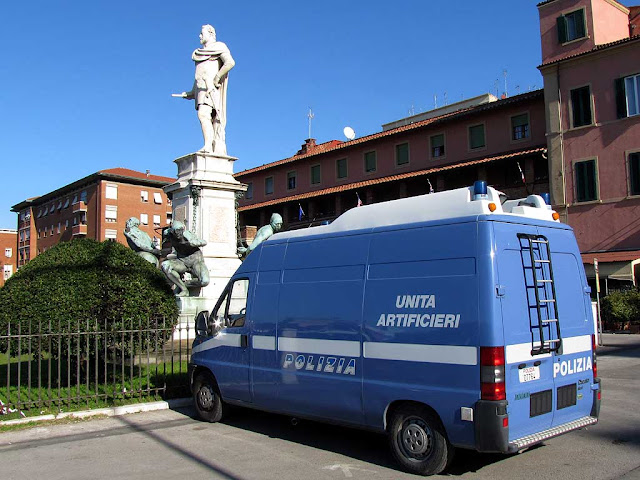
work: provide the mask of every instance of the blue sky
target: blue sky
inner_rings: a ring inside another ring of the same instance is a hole
[[[189,90],[193,81],[192,49],[199,47],[198,35],[202,24],[209,23],[216,27],[218,39],[228,45],[237,64],[229,77],[227,140],[228,154],[238,157],[235,172],[293,155],[308,136],[307,108],[313,108],[312,136],[320,142],[343,138],[342,129],[349,124],[359,137],[379,131],[381,124],[434,108],[434,94],[440,106],[455,101],[488,92],[504,91],[503,69],[508,71],[507,86],[509,95],[542,87],[542,79],[536,67],[541,62],[537,1],[516,0],[438,2],[425,0],[279,1],[206,2],[157,0],[63,1],[4,1],[0,11],[0,153],[3,169],[0,203],[0,228],[16,228],[16,216],[9,207],[27,198],[41,195],[99,170],[120,166],[172,177],[177,174],[173,159],[201,148],[201,132],[192,102],[170,97],[171,93]]]

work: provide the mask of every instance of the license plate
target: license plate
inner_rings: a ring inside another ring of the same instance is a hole
[[[523,383],[536,380],[540,378],[540,370],[539,366],[535,366],[531,367],[524,368],[519,370],[519,377],[520,383]]]

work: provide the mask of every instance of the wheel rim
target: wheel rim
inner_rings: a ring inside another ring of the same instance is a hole
[[[199,390],[197,396],[198,405],[199,405],[201,409],[209,411],[214,408],[214,398],[215,393],[210,385],[202,385]]]
[[[433,436],[432,431],[426,422],[422,418],[416,417],[410,417],[404,421],[398,433],[398,442],[402,451],[407,458],[418,459],[423,459],[428,456],[432,452]]]

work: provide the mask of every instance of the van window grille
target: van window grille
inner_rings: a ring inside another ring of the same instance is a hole
[[[557,388],[557,410],[576,405],[577,397],[577,388],[576,383]]]
[[[530,395],[530,417],[533,417],[545,414],[551,412],[552,408],[552,390],[546,390],[540,392],[534,393]]]

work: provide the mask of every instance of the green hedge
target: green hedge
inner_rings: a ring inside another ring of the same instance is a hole
[[[41,254],[17,271],[0,290],[0,335],[6,335],[10,326],[11,334],[34,334],[39,332],[48,334],[37,345],[39,355],[47,354],[56,357],[99,358],[104,361],[104,354],[126,356],[142,346],[163,344],[171,334],[131,334],[125,339],[122,335],[96,334],[82,337],[78,335],[70,337],[66,334],[77,332],[113,332],[126,329],[135,331],[165,325],[170,329],[177,321],[178,311],[175,298],[162,273],[128,248],[116,242],[98,242],[88,239],[79,239],[61,243]],[[14,339],[10,343],[11,356],[27,353],[27,343],[33,353],[34,343],[24,340],[19,343]],[[7,340],[0,342],[0,351],[7,352]]]
[[[627,323],[631,325],[636,324],[640,324],[640,291],[635,289],[624,291],[614,292],[602,299],[601,306],[601,311],[602,319],[607,329],[619,329]]]

